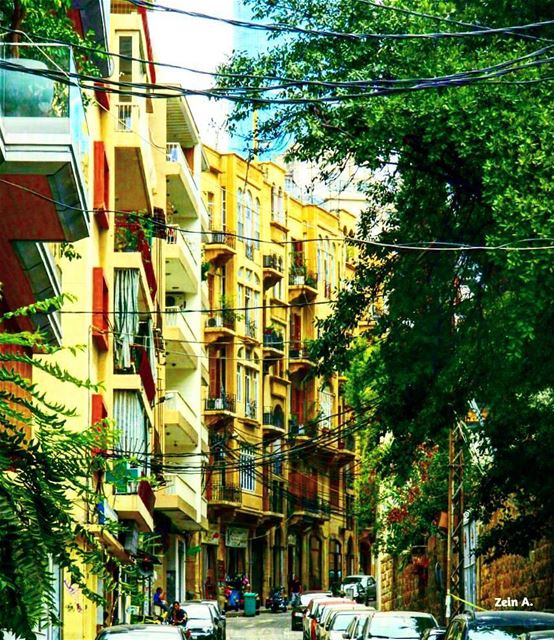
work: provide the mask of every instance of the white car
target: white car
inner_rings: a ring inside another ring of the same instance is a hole
[[[343,580],[340,589],[346,595],[344,596],[354,600],[359,600],[366,599],[366,593],[368,601],[376,600],[376,580],[371,576],[362,574],[346,576]]]
[[[351,601],[348,601],[342,604],[335,604],[325,607],[316,628],[316,636],[317,640],[324,640],[327,636],[327,632],[330,622],[334,615],[340,612],[344,612],[363,611],[367,609],[365,606]]]
[[[341,610],[333,613],[328,621],[326,626],[322,633],[321,640],[342,640],[345,632],[349,626],[357,617],[366,613],[366,610],[357,610]]]

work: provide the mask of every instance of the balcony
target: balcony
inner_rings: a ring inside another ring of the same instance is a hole
[[[274,375],[269,375],[270,386],[270,390],[271,396],[281,399],[286,399],[288,394],[288,388],[290,385],[290,381],[287,379],[280,376]]]
[[[117,253],[138,253],[140,257],[146,280],[151,299],[154,300],[157,292],[157,281],[152,256],[151,249],[153,226],[152,219],[148,217],[137,214],[116,214],[116,226],[114,238],[114,248]]]
[[[205,341],[208,344],[227,339],[230,340],[236,335],[236,315],[232,312],[218,312],[206,319],[206,323],[204,335]]]
[[[255,322],[246,318],[244,321],[244,328],[242,336],[245,341],[250,343],[259,342],[258,334],[258,330],[257,326]]]
[[[264,255],[263,260],[263,281],[264,289],[268,289],[272,287],[276,284],[283,278],[284,274],[283,261],[282,257],[275,254]]]
[[[263,416],[263,425],[264,439],[266,435],[276,438],[282,437],[285,433],[285,425],[284,416],[282,410],[277,412],[271,407],[264,407]]]
[[[251,400],[244,403],[244,413],[241,419],[251,422],[258,422],[258,414],[257,403]]]
[[[236,409],[236,397],[232,394],[219,394],[219,395],[206,398],[205,403],[205,413],[219,413],[226,414],[230,416],[234,416]]]
[[[240,507],[242,502],[242,490],[239,486],[231,485],[213,485],[208,486],[207,493],[208,501],[210,506],[218,505],[223,506],[227,506]]]
[[[130,520],[135,521],[140,532],[152,532],[154,528],[153,513],[156,497],[149,483],[145,480],[141,480],[136,483],[129,483],[127,487],[123,490],[119,488],[117,492],[114,496],[114,509],[117,513],[120,520]]]
[[[193,330],[189,323],[187,316],[180,307],[167,307],[165,316],[164,337],[166,343],[166,349],[167,367],[182,369],[196,369],[200,364],[201,352],[198,335]]]
[[[293,265],[289,273],[289,304],[312,302],[318,296],[317,283],[317,275],[312,272],[308,272],[304,265]]]
[[[166,171],[167,187],[168,191],[167,196],[174,209],[173,216],[182,217],[189,220],[200,218],[202,207],[198,187],[195,181],[189,164],[186,158],[181,145],[177,142],[168,142],[166,148]]]
[[[156,381],[155,381],[153,368],[154,364],[151,360],[146,347],[140,344],[131,344],[131,350],[133,362],[133,369],[135,373],[139,375],[143,388],[149,403],[152,407],[156,394]]]
[[[198,291],[200,284],[200,268],[199,257],[194,254],[190,243],[181,229],[175,226],[171,226],[167,228],[166,247],[166,262],[165,266],[166,286],[166,291],[169,292],[175,291],[193,293]]]
[[[62,290],[61,273],[50,247],[47,243],[16,240],[12,242],[12,247],[19,261],[20,266],[26,278],[32,297],[29,302],[43,300],[61,295]],[[42,313],[31,316],[35,328],[42,331],[49,343],[61,345],[62,339],[62,331],[61,318],[58,311],[53,311],[49,313]],[[12,280],[14,267],[10,264],[11,277],[4,281],[5,286]]]
[[[267,327],[264,331],[263,342],[263,354],[264,360],[277,360],[284,357],[284,334],[271,327]]]
[[[288,515],[289,519],[297,517],[301,519],[311,518],[317,520],[329,520],[331,511],[329,502],[316,497],[298,496],[289,493],[288,500]]]
[[[47,72],[64,73],[75,72],[71,47],[59,45],[34,45],[19,43],[19,58],[13,58],[10,45],[0,45],[0,55],[6,68],[0,69],[0,171],[11,184],[0,184],[0,201],[2,205],[2,219],[0,223],[0,235],[7,244],[12,238],[36,241],[76,241],[89,236],[89,212],[88,189],[84,178],[89,144],[87,122],[79,88],[38,74]],[[12,285],[3,278],[8,299]]]
[[[167,482],[166,486],[156,492],[156,511],[161,512],[168,517],[176,528],[180,530],[194,531],[201,529],[201,517],[196,506],[199,501],[196,491],[191,487],[183,476],[178,474],[165,474],[164,476]]]
[[[236,253],[236,240],[235,236],[229,234],[225,227],[219,229],[212,227],[206,236],[204,251],[206,261],[211,262],[217,266],[221,266],[230,260]]]
[[[288,224],[286,215],[284,211],[273,210],[271,213],[271,220],[270,218],[271,225],[276,227],[279,231],[288,232]]]
[[[336,449],[334,451],[334,462],[340,465],[352,462],[356,456],[356,445],[354,436],[351,433],[345,436],[341,434],[335,445]]]
[[[153,207],[152,195],[156,182],[156,172],[153,155],[148,116],[145,103],[127,102],[114,105],[112,114],[115,121],[113,139],[115,150],[115,199],[118,210],[131,211],[152,211]]]
[[[199,444],[199,435],[201,426],[199,417],[184,398],[178,391],[167,390],[165,393],[164,414],[165,437],[166,451],[176,453],[193,450]]]
[[[280,483],[273,481],[274,482],[264,484],[263,505],[264,519],[266,524],[274,525],[281,521],[284,517],[285,509],[285,505],[284,490]]]
[[[289,369],[290,375],[295,375],[299,373],[304,373],[309,369],[315,366],[314,362],[310,358],[309,350],[306,347],[305,343],[294,341],[289,345]]]

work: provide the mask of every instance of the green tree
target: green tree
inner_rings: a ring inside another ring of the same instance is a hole
[[[294,140],[289,156],[317,162],[330,173],[349,161],[375,172],[376,179],[365,184],[369,204],[359,223],[360,255],[354,280],[339,292],[334,314],[320,324],[317,351],[321,373],[347,369],[352,356],[352,336],[373,300],[382,296],[386,311],[367,335],[375,348],[365,365],[364,386],[371,389],[374,423],[372,439],[391,438],[379,464],[400,482],[407,478],[420,450],[442,442],[450,425],[466,416],[471,400],[486,410],[486,419],[476,428],[482,472],[480,487],[470,494],[476,513],[486,522],[510,500],[513,507],[483,541],[496,553],[524,551],[540,536],[553,534],[554,482],[549,471],[554,450],[553,360],[554,272],[549,250],[528,250],[550,244],[554,235],[553,198],[554,137],[551,128],[554,104],[550,75],[553,27],[543,27],[517,31],[448,38],[347,38],[304,32],[272,35],[273,46],[256,56],[236,51],[219,83],[226,91],[237,90],[238,101],[232,116],[235,122],[258,110],[258,142],[270,144],[280,137]],[[350,34],[418,34],[442,31],[473,31],[472,23],[495,28],[553,20],[554,7],[541,0],[486,2],[474,0],[391,2],[387,6],[365,0],[322,0],[278,2],[271,0],[247,0],[257,18],[268,22]],[[511,250],[451,249],[447,243],[471,247],[499,247],[510,242]],[[440,86],[417,79],[447,77]]]

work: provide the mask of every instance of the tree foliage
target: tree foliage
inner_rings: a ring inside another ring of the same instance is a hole
[[[413,39],[320,37],[309,33],[274,36],[272,45],[255,57],[238,51],[224,70],[248,76],[229,76],[219,81],[228,90],[242,85],[242,99],[233,111],[235,121],[258,109],[258,139],[269,144],[280,136],[295,140],[289,155],[318,163],[329,171],[351,161],[374,172],[378,178],[365,185],[369,205],[360,220],[358,238],[393,246],[361,245],[356,277],[339,292],[334,314],[321,323],[317,348],[321,373],[348,368],[352,355],[352,336],[372,301],[382,296],[386,311],[367,335],[375,348],[364,366],[364,381],[374,406],[373,444],[386,435],[391,441],[380,464],[401,483],[408,477],[420,450],[444,441],[444,434],[455,421],[464,418],[473,399],[486,411],[486,419],[476,431],[482,475],[480,486],[470,496],[477,515],[486,522],[509,500],[514,507],[491,531],[484,543],[498,554],[508,551],[524,552],[537,537],[553,534],[554,484],[549,470],[554,449],[553,358],[554,274],[551,250],[447,250],[449,243],[471,247],[498,247],[508,243],[526,249],[550,244],[554,235],[553,194],[554,137],[550,126],[554,115],[553,85],[549,80],[553,28],[545,26],[515,33],[445,38]],[[288,1],[248,0],[257,18],[270,22],[348,33],[406,34],[472,30],[457,24],[394,10],[400,8],[491,28],[553,20],[554,6],[542,0],[494,1],[468,0],[373,3],[341,0]],[[419,90],[417,79],[472,72],[487,68],[512,70],[494,78]],[[353,86],[329,87],[321,82],[353,82],[373,80],[368,90],[406,79],[403,90],[376,97],[340,98],[346,94],[363,93]],[[317,81],[321,84],[285,83],[282,78]],[[288,105],[277,100],[292,98],[308,100]],[[274,85],[273,93],[259,93],[260,86]],[[420,251],[399,248],[420,243]]]

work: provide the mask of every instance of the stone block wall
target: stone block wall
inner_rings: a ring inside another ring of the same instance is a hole
[[[526,597],[533,605],[534,610],[554,609],[554,544],[544,540],[537,544],[534,550],[526,557],[512,555],[503,557],[489,564],[481,563],[478,582],[479,592],[479,605],[486,608],[495,608],[496,598],[517,600],[519,604]]]
[[[444,576],[446,565],[446,548],[444,540],[433,538],[429,542],[425,552],[410,557],[403,561],[389,556],[382,557],[381,562],[380,597],[380,609],[385,610],[412,610],[427,611],[434,614],[440,622],[443,614],[444,604],[444,585],[438,584],[437,580],[439,572],[434,569],[439,564]],[[413,561],[415,557],[425,558],[425,562]],[[421,564],[428,564],[427,568]]]

